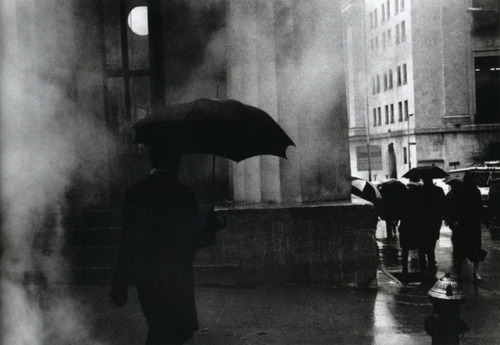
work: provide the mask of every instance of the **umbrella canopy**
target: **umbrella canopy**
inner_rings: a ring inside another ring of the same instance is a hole
[[[191,102],[167,106],[161,114],[155,114],[136,123],[134,127],[136,134],[135,141],[142,144],[179,147],[185,153],[204,153],[218,155],[238,162],[247,158],[259,155],[273,155],[286,158],[286,148],[295,144],[277,123],[267,113],[262,110],[235,100],[218,100],[201,98]]]
[[[444,178],[449,176],[449,174],[440,168],[436,166],[422,166],[414,168],[413,168],[403,175],[403,177],[411,179],[415,178],[416,179],[424,179],[429,178],[433,179],[438,178]]]
[[[376,186],[365,180],[357,177],[351,177],[351,193],[364,199],[375,204],[382,199],[382,197],[379,191]]]
[[[401,219],[402,213],[406,203],[407,189],[404,183],[398,180],[394,179],[390,179],[385,181],[378,186],[381,193],[383,202],[381,207],[379,208],[380,212],[380,216],[382,220],[391,219]]]

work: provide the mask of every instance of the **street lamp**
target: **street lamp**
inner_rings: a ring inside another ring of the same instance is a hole
[[[410,144],[411,146],[410,137],[410,117],[411,117],[415,114],[408,114],[407,125],[407,137],[408,155],[408,159],[409,169],[411,169],[411,151]]]

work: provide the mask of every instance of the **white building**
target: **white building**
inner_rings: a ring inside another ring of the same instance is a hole
[[[498,10],[498,1],[486,0],[423,0],[419,1],[399,0],[344,0],[343,9],[345,29],[347,81],[350,137],[351,169],[353,175],[378,180],[394,177],[399,178],[412,167],[419,165],[437,165],[446,170],[458,165],[463,168],[483,159],[497,158],[500,141],[500,109],[498,100],[500,95],[500,48]]]

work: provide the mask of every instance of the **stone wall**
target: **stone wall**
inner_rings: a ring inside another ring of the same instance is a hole
[[[376,286],[377,248],[373,230],[368,225],[375,214],[371,204],[358,205],[350,203],[321,204],[297,207],[240,207],[221,209],[217,213],[227,218],[228,226],[217,234],[218,243],[214,248],[214,255],[221,261],[240,262],[240,282],[245,283],[261,283],[265,282],[280,283],[326,285],[324,286],[364,288]]]

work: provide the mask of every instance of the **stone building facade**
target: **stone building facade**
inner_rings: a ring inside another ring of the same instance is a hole
[[[457,166],[466,167],[488,159],[498,159],[500,120],[498,103],[500,56],[500,43],[497,1],[437,1],[382,0],[378,1],[347,1],[343,4],[346,44],[351,46],[347,51],[348,98],[350,123],[351,167],[354,175],[372,179],[382,181],[390,177],[398,178],[411,168],[420,165],[436,165],[446,170]],[[363,81],[364,87],[356,89],[354,85]]]

